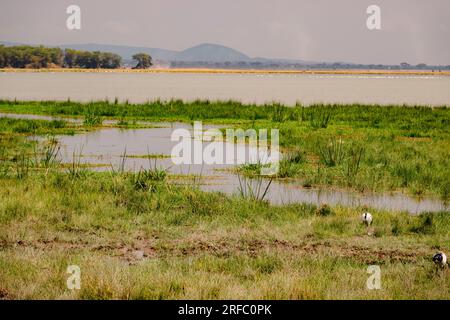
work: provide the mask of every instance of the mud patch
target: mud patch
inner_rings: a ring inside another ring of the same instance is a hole
[[[152,258],[169,258],[175,256],[195,256],[207,254],[223,258],[241,254],[251,257],[256,257],[262,254],[274,252],[287,253],[294,256],[308,256],[315,255],[349,259],[362,264],[381,264],[398,262],[403,263],[416,263],[420,259],[428,257],[428,253],[421,250],[384,249],[360,246],[337,242],[323,241],[308,241],[298,244],[283,240],[269,240],[224,238],[214,239],[210,241],[204,240],[181,239],[158,241],[158,239],[146,239],[139,237],[131,244],[117,243],[110,243],[99,245],[94,245],[80,241],[38,240],[34,241],[0,242],[0,248],[31,247],[35,249],[46,251],[50,249],[69,250],[80,250],[99,251],[106,255],[116,257],[131,265]]]
[[[10,300],[15,298],[10,294],[8,290],[4,288],[0,288],[0,300]]]

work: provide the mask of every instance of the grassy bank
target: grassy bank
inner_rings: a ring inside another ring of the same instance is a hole
[[[64,298],[97,299],[167,299],[180,298],[215,299],[219,298],[250,299],[370,299],[449,299],[449,284],[448,271],[437,271],[431,260],[432,255],[437,249],[450,250],[450,217],[448,212],[416,217],[374,210],[375,223],[369,230],[360,223],[361,208],[352,209],[336,207],[318,210],[315,206],[299,205],[277,207],[241,198],[201,192],[194,184],[183,186],[167,182],[164,177],[153,175],[120,174],[62,171],[45,171],[41,168],[24,175],[11,174],[0,179],[0,292],[5,299]],[[368,290],[366,285],[368,265],[380,265],[382,273],[382,290]],[[82,273],[81,290],[70,291],[66,287],[68,265],[79,265]]]
[[[112,102],[105,101],[82,104],[74,102],[32,102],[0,101],[0,112],[32,113],[37,114],[84,117],[86,123],[101,124],[101,118],[118,118],[125,124],[134,120],[167,121],[186,121],[201,120],[214,123],[227,124],[232,127],[279,129],[281,146],[288,155],[282,163],[278,179],[296,179],[302,186],[332,186],[353,189],[359,192],[370,191],[400,191],[420,196],[429,195],[437,196],[447,201],[450,195],[450,119],[450,111],[449,107],[433,108],[422,106],[335,105],[315,105],[308,107],[297,106],[289,107],[275,103],[263,105],[244,105],[235,101],[212,102],[208,101],[183,102],[179,100],[167,101],[156,101],[145,104],[121,103],[117,100]],[[243,168],[242,172],[249,174],[256,174],[258,166]]]

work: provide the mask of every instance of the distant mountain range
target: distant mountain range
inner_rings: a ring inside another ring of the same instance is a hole
[[[204,62],[213,63],[236,62],[256,62],[267,63],[271,62],[280,63],[289,63],[310,64],[314,63],[301,60],[276,59],[262,58],[252,58],[243,53],[231,48],[218,44],[204,43],[181,51],[177,51],[158,48],[118,45],[88,43],[86,44],[64,44],[56,47],[67,49],[71,49],[89,51],[102,51],[115,53],[120,55],[126,61],[132,59],[132,55],[141,52],[150,54],[154,60],[169,62],[177,61],[180,62]],[[19,45],[23,45],[22,43],[6,42],[0,41],[0,43],[6,46]]]

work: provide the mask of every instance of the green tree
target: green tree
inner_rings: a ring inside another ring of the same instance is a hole
[[[99,56],[100,66],[101,68],[112,69],[120,67],[122,58],[118,55],[113,53],[106,52],[102,52]]]
[[[133,68],[136,69],[144,69],[149,68],[153,65],[152,63],[152,59],[150,55],[145,53],[138,53],[134,55],[133,54],[132,59],[137,61],[137,65]]]
[[[71,49],[66,49],[64,53],[64,61],[63,65],[66,67],[71,68],[75,67],[77,65],[77,61],[76,61],[78,54],[79,53],[75,50]]]
[[[6,50],[4,50],[4,46],[2,45],[0,45],[0,68],[2,68],[6,67]]]

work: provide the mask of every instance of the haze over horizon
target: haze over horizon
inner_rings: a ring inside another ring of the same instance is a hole
[[[214,43],[233,48],[251,57],[280,58],[313,61],[341,61],[368,64],[426,63],[430,65],[450,65],[450,0],[433,0],[426,2],[418,0],[343,0],[338,2],[327,0],[289,0],[271,1],[245,0],[238,3],[220,0],[191,0],[187,1],[163,0],[131,0],[126,2],[102,0],[43,0],[31,2],[24,0],[0,1],[0,41],[53,45],[88,43],[150,47],[180,51],[202,43]],[[366,28],[366,8],[372,4],[381,6],[382,30],[371,31]],[[67,30],[66,25],[66,9],[71,3],[81,7],[82,30]]]

